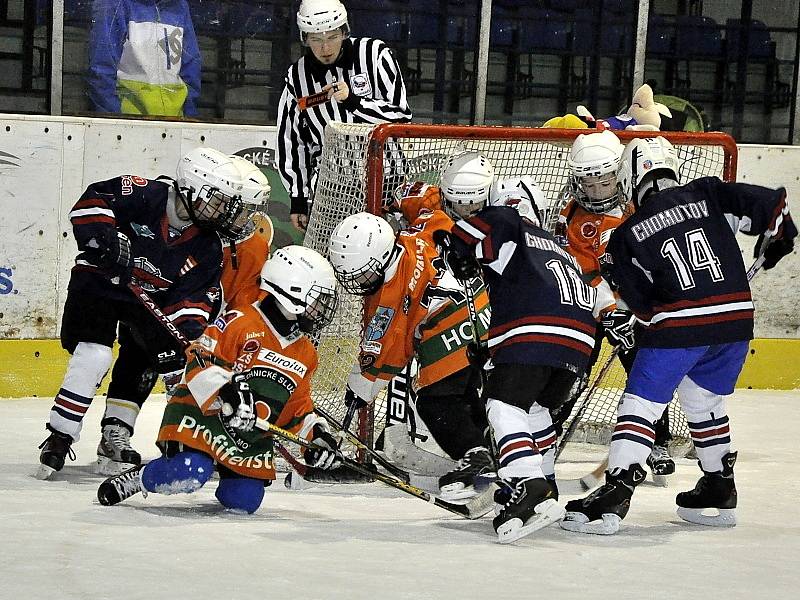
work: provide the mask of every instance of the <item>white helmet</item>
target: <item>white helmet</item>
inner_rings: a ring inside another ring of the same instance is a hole
[[[286,313],[297,315],[301,330],[313,335],[332,320],[337,306],[336,280],[330,263],[321,255],[312,249],[296,245],[291,245],[279,249],[266,261],[261,270],[261,289],[270,292]]]
[[[348,16],[344,5],[338,0],[303,0],[297,14],[297,22],[300,33],[301,42],[306,43],[307,33],[323,33],[341,28],[345,38],[350,36]]]
[[[574,141],[569,155],[570,179],[570,186],[579,204],[588,211],[595,213],[603,213],[622,203],[625,199],[620,193],[616,175],[624,147],[615,134],[608,129],[598,133],[581,134]]]
[[[543,191],[530,175],[496,181],[492,187],[489,203],[493,206],[509,206],[515,208],[521,216],[541,226],[541,218],[547,208],[548,203]]]
[[[449,156],[445,163],[441,178],[440,188],[442,193],[443,207],[446,213],[455,220],[466,218],[473,215],[484,207],[489,198],[490,188],[494,181],[494,168],[486,157],[475,151],[465,151]]]
[[[676,148],[665,138],[660,136],[652,138],[637,138],[630,141],[625,148],[622,157],[618,175],[619,181],[624,194],[634,202],[635,206],[639,206],[646,192],[651,189],[659,191],[658,179],[666,179],[676,183],[679,181],[679,174],[680,166]]]
[[[329,255],[337,279],[346,291],[358,295],[371,295],[382,285],[387,267],[392,257],[395,244],[395,234],[390,225],[383,219],[369,213],[361,212],[349,216],[336,226],[329,241]]]
[[[227,155],[215,149],[201,147],[190,151],[179,162],[176,181],[180,198],[193,222],[198,225],[215,229],[225,236],[234,239],[242,235],[248,226],[252,215],[256,210],[265,211],[271,190],[267,179],[256,166],[240,157]]]

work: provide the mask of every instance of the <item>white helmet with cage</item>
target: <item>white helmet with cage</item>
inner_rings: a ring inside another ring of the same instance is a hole
[[[531,176],[523,176],[499,180],[494,183],[490,195],[490,205],[495,206],[509,206],[515,208],[521,216],[540,226],[548,204],[545,194]]]
[[[333,269],[328,261],[320,254],[312,249],[296,245],[291,245],[279,249],[267,260],[261,270],[261,289],[269,292],[286,313],[296,316],[301,329],[307,333],[314,334],[328,324],[333,318],[337,304],[336,281]]]
[[[337,279],[344,289],[350,293],[358,295],[371,295],[383,284],[386,270],[392,258],[395,245],[395,234],[388,222],[381,218],[366,212],[361,212],[349,216],[336,226],[329,241],[329,255]]]
[[[253,212],[266,210],[271,190],[268,181],[256,166],[240,157],[227,155],[215,149],[201,147],[188,152],[181,160],[177,168],[176,182],[180,198],[192,221],[199,226],[213,228],[226,237],[234,239],[241,236],[249,225]]]
[[[570,181],[571,190],[579,204],[588,211],[594,213],[604,213],[623,203],[625,198],[620,192],[617,177],[617,172],[624,147],[617,136],[608,129],[601,132],[579,135],[574,141],[569,155]]]
[[[297,22],[302,43],[306,44],[307,35],[311,33],[323,33],[335,30],[341,29],[344,37],[349,37],[350,33],[347,12],[343,4],[338,0],[303,0],[297,14]]]
[[[679,182],[680,165],[676,149],[666,138],[659,136],[651,138],[637,138],[630,141],[624,149],[618,174],[619,181],[623,192],[639,208],[641,202],[649,191],[658,191],[667,187],[672,187]]]
[[[495,178],[494,168],[487,158],[478,152],[466,150],[452,155],[446,160],[442,173],[440,186],[444,210],[452,219],[457,220],[470,217],[483,208],[489,199],[490,190]]]

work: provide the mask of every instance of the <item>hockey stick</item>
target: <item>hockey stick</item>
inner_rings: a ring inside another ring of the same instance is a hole
[[[470,519],[475,519],[481,517],[485,512],[478,514],[467,505],[458,505],[443,501],[435,497],[421,489],[381,473],[374,473],[367,467],[346,457],[341,457],[342,464],[355,471],[374,478],[387,485],[458,515]],[[271,433],[275,436],[297,444],[308,449],[319,449],[329,451],[329,448],[323,448],[295,434],[271,424],[268,420],[257,417],[255,425],[260,430]]]
[[[298,98],[297,101],[298,107],[300,111],[304,111],[315,106],[322,104],[328,101],[328,91],[323,91]]]
[[[315,410],[319,414],[345,435],[348,440],[371,456],[374,460],[392,474],[400,479],[405,483],[410,483],[410,476],[408,472],[390,462],[373,449],[358,437],[347,429],[344,424],[339,422],[336,418],[321,407],[316,407]]]

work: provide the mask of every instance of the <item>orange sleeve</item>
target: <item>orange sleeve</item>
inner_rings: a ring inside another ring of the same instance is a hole
[[[440,191],[438,187],[422,182],[414,182],[401,187],[396,204],[406,220],[410,223],[414,223],[424,211],[437,211],[442,209]]]

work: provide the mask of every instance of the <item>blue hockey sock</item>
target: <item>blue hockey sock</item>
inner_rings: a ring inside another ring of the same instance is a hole
[[[208,455],[192,450],[180,452],[169,458],[163,456],[148,463],[142,471],[142,484],[146,491],[164,494],[191,493],[201,488],[212,476],[214,469],[213,461]]]
[[[254,513],[259,507],[262,501],[264,494],[264,482],[258,479],[242,477],[221,478],[215,494],[220,503],[227,508],[237,510],[243,511],[249,514]]]

